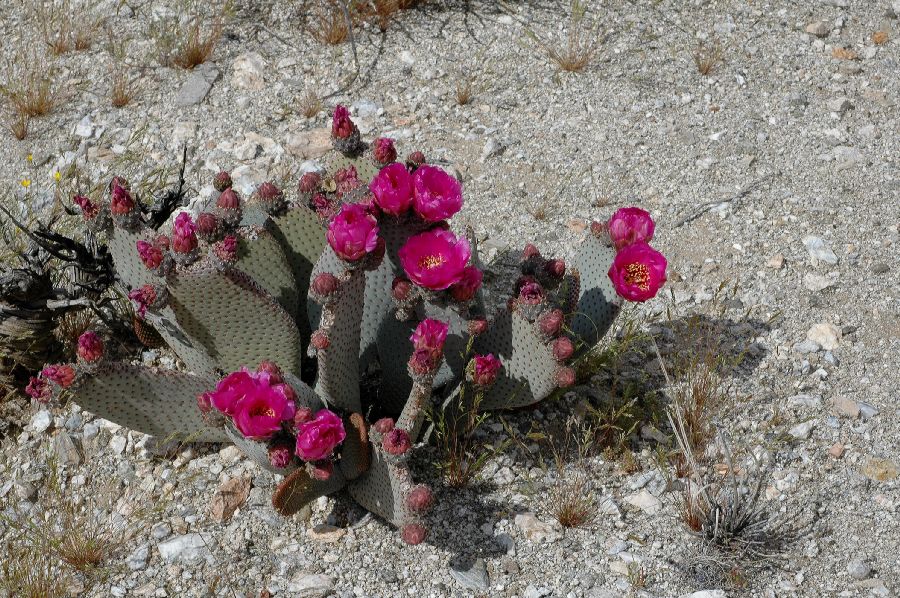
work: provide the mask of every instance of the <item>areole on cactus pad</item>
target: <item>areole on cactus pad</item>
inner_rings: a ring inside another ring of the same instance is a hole
[[[196,215],[180,212],[167,232],[149,228],[140,201],[123,178],[114,178],[104,198],[75,197],[91,230],[104,231],[122,288],[135,303],[139,317],[156,330],[183,365],[178,371],[116,363],[105,357],[103,340],[92,331],[80,339],[77,364],[48,366],[28,387],[36,401],[55,400],[63,389],[84,408],[121,425],[153,435],[205,442],[232,442],[260,466],[284,476],[273,496],[274,509],[288,516],[319,497],[345,488],[360,505],[400,528],[403,541],[415,544],[427,537],[427,512],[434,499],[431,489],[415,483],[407,462],[419,439],[428,409],[477,395],[482,409],[513,408],[533,404],[576,381],[572,362],[591,349],[608,330],[624,299],[642,301],[654,296],[665,281],[665,258],[649,246],[655,226],[647,213],[635,208],[619,210],[608,223],[594,223],[571,264],[546,258],[531,244],[523,252],[518,280],[509,288],[484,287],[483,267],[472,235],[457,236],[448,221],[463,205],[461,183],[417,151],[400,163],[392,141],[381,138],[369,148],[344,107],[337,107],[332,130],[335,149],[324,170],[303,175],[294,194],[267,182],[244,202],[227,172],[215,176],[211,201]]]

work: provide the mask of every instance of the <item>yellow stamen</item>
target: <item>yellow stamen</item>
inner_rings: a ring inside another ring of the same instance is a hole
[[[421,269],[427,269],[429,270],[438,267],[446,262],[446,257],[439,255],[430,255],[422,257],[419,261],[418,264]]]
[[[650,280],[649,269],[646,265],[638,262],[625,265],[625,269],[624,280],[630,285],[636,286],[643,291],[649,290],[649,284]]]

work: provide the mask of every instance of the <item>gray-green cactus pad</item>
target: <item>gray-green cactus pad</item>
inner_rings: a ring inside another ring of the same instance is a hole
[[[284,253],[282,245],[268,229],[255,227],[241,229],[239,256],[235,268],[247,274],[276,299],[290,316],[296,319],[299,303],[298,286],[292,269]],[[304,289],[304,300],[306,294]]]
[[[413,485],[406,462],[392,463],[389,456],[378,446],[373,446],[371,465],[367,472],[349,484],[348,488],[352,497],[367,510],[400,527],[414,519],[414,515],[407,506],[406,498]]]
[[[607,274],[616,254],[614,248],[608,246],[592,234],[589,234],[576,253],[573,265],[580,275],[580,285],[581,291],[576,312],[571,316],[570,327],[580,340],[585,343],[584,347],[590,347],[597,343],[611,326],[620,309],[622,302]]]
[[[124,364],[100,364],[91,374],[82,375],[71,389],[75,402],[85,409],[122,426],[164,439],[173,438],[186,441],[205,442],[217,442],[226,441],[227,437],[222,429],[211,426],[204,421],[197,405],[196,396],[215,387],[216,379],[212,377]]]

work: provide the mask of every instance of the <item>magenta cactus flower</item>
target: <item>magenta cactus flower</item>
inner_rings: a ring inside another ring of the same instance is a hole
[[[450,218],[461,209],[463,203],[460,183],[456,179],[438,167],[430,166],[419,166],[413,175],[414,209],[418,215],[428,222],[438,222]]]
[[[544,289],[538,282],[528,282],[521,286],[519,293],[519,298],[521,302],[527,305],[538,305],[544,300]]]
[[[300,458],[308,462],[319,461],[329,458],[332,454],[335,448],[343,442],[346,436],[346,432],[341,417],[326,408],[318,411],[313,419],[297,426],[296,446],[295,451]]]
[[[400,261],[409,279],[420,286],[432,290],[443,290],[460,281],[471,254],[470,244],[464,237],[457,238],[450,230],[442,228],[433,229],[410,237],[398,253]]]
[[[25,392],[28,396],[41,403],[47,403],[50,399],[52,395],[52,390],[49,381],[39,376],[32,376],[29,381],[25,389]]]
[[[383,137],[379,137],[373,143],[373,156],[376,162],[380,164],[387,164],[395,161],[397,157],[397,152],[395,148],[393,139]]]
[[[237,261],[238,245],[238,240],[236,235],[231,234],[225,236],[222,240],[216,243],[213,247],[215,255],[226,264],[232,264]]]
[[[341,196],[362,186],[364,182],[359,179],[358,171],[354,165],[350,165],[336,171],[333,178],[336,186],[336,195]]]
[[[345,139],[350,138],[356,128],[350,117],[349,110],[344,106],[339,104],[335,108],[332,121],[332,137],[339,139]]]
[[[635,207],[619,208],[607,222],[607,227],[611,241],[618,251],[637,242],[649,243],[652,239],[655,229],[655,224],[649,213],[642,209]]]
[[[463,271],[459,280],[450,287],[450,292],[453,299],[459,302],[465,302],[471,300],[475,295],[482,283],[483,277],[482,271],[473,266],[468,266]]]
[[[99,213],[101,209],[101,205],[93,203],[87,196],[75,195],[72,202],[79,206],[85,219],[90,220],[96,217]]]
[[[152,243],[142,240],[138,240],[136,243],[136,248],[142,262],[148,269],[155,270],[162,264],[164,257],[163,250],[158,246]]]
[[[382,442],[382,446],[386,452],[392,455],[397,456],[405,454],[412,446],[410,437],[407,431],[396,427],[383,436]]]
[[[369,188],[375,198],[376,205],[385,213],[396,216],[406,213],[413,204],[413,188],[412,177],[404,165],[397,163],[391,163],[380,170],[370,183]]]
[[[621,249],[617,254],[608,272],[608,276],[612,282],[617,293],[626,300],[637,302],[643,302],[655,297],[659,290],[666,281],[666,274],[667,262],[664,256],[646,243],[638,241]]]
[[[326,236],[328,243],[340,258],[351,262],[359,260],[377,248],[379,227],[375,218],[362,204],[344,204],[329,226]]]
[[[135,203],[129,191],[114,179],[113,181],[110,204],[110,211],[116,215],[125,215],[130,213],[135,207]]]
[[[269,462],[275,469],[283,469],[289,466],[293,457],[293,448],[289,445],[291,444],[279,443],[268,448],[267,453]]]
[[[145,318],[147,309],[155,306],[159,298],[156,288],[152,285],[148,284],[132,290],[128,293],[128,297],[135,306],[136,314],[140,320]]]
[[[40,373],[41,377],[50,381],[64,388],[68,388],[75,381],[75,372],[73,366],[66,364],[57,364],[53,365],[48,365],[43,368]]]
[[[491,386],[496,380],[502,365],[500,360],[492,354],[476,355],[472,358],[471,374],[472,381],[476,386],[486,387]]]
[[[256,377],[250,387],[251,391],[237,402],[233,419],[235,426],[245,437],[257,440],[267,440],[280,430],[284,421],[292,421],[295,414],[295,407],[292,392],[287,392],[284,384],[276,385],[269,384],[260,377]]]
[[[96,332],[88,330],[82,333],[78,339],[76,353],[79,358],[88,363],[92,363],[100,360],[104,353],[104,343]]]
[[[177,253],[189,253],[198,247],[198,242],[196,234],[197,226],[187,212],[181,212],[175,219],[173,226],[172,243],[172,250]]]

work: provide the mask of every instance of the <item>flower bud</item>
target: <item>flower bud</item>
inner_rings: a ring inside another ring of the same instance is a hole
[[[407,498],[407,505],[412,511],[419,512],[427,511],[433,504],[433,495],[429,487],[424,485],[418,485],[412,489]]]
[[[312,333],[311,338],[311,343],[315,349],[319,350],[323,350],[327,349],[330,345],[330,339],[329,339],[326,331],[322,329],[318,329]]]
[[[213,187],[221,193],[228,189],[232,187],[233,182],[231,177],[229,173],[225,171],[222,171],[215,175],[213,182]]]
[[[408,299],[412,286],[411,281],[398,277],[393,280],[392,287],[392,296],[398,301],[404,301]]]
[[[394,429],[395,423],[393,419],[388,417],[379,419],[372,427],[375,431],[382,434],[386,434]]]
[[[409,435],[405,430],[395,427],[383,436],[382,445],[385,451],[392,455],[399,456],[405,454],[411,447],[411,441]]]
[[[197,395],[196,397],[198,409],[204,414],[208,413],[213,410],[212,399],[212,392],[205,392]]]
[[[426,163],[426,159],[422,151],[414,151],[408,155],[407,160],[406,158],[407,165],[413,168],[416,168]]]
[[[565,275],[566,267],[564,260],[560,259],[551,259],[544,263],[544,269],[547,275],[553,278],[560,279]]]
[[[98,361],[102,358],[104,351],[104,344],[96,332],[88,330],[79,336],[76,352],[79,358],[88,363],[92,363]]]
[[[214,214],[207,212],[203,212],[198,214],[196,222],[197,226],[196,234],[203,240],[209,242],[215,238],[219,229],[219,223],[218,219]]]
[[[332,460],[326,460],[324,461],[317,461],[310,464],[310,475],[315,479],[321,481],[328,481],[333,473],[334,466]]]
[[[373,143],[373,157],[378,164],[384,165],[395,161],[397,157],[397,153],[394,144],[393,139],[382,137],[376,139]]]
[[[576,378],[575,372],[572,368],[564,367],[557,370],[556,375],[556,382],[558,387],[563,388],[570,387],[575,384]]]
[[[314,279],[311,286],[314,293],[322,297],[326,297],[334,293],[337,289],[339,285],[339,281],[333,274],[326,272],[318,274]]]
[[[475,336],[482,334],[487,331],[489,325],[487,320],[483,318],[476,318],[468,321],[467,326],[469,334]]]
[[[294,423],[296,427],[302,424],[313,420],[314,415],[312,410],[306,407],[298,407],[295,412]]]
[[[562,311],[558,309],[554,309],[541,315],[539,322],[539,328],[542,334],[549,337],[553,337],[557,335],[561,329],[564,321],[564,315]]]
[[[257,373],[267,373],[269,376],[269,380],[270,384],[280,384],[284,383],[283,373],[280,367],[272,361],[268,360],[265,360],[260,362],[257,368]]]
[[[427,535],[427,530],[423,525],[417,523],[404,525],[401,531],[401,537],[404,542],[410,545],[417,545],[424,541]]]
[[[534,244],[529,243],[525,245],[523,252],[523,259],[525,260],[529,259],[533,257],[540,257],[540,253],[538,249]]]
[[[298,186],[299,193],[304,194],[311,194],[317,191],[321,183],[321,176],[318,172],[313,171],[305,173],[301,177]]]
[[[288,444],[276,444],[268,448],[268,456],[269,462],[274,468],[283,469],[290,465],[293,458],[293,448]]]
[[[553,341],[552,348],[554,357],[557,361],[562,362],[570,358],[574,352],[574,346],[571,340],[567,337],[558,337]]]

